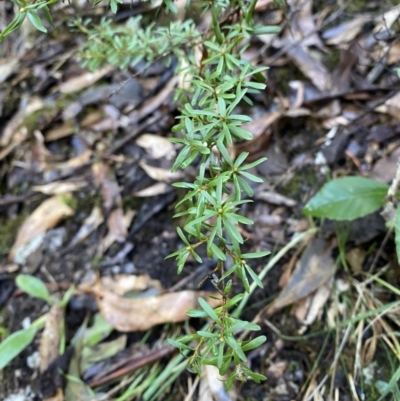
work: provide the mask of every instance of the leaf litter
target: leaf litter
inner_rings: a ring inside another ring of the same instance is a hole
[[[178,282],[173,264],[164,257],[181,246],[171,222],[173,204],[180,195],[171,184],[183,176],[169,173],[177,149],[168,141],[175,107],[170,100],[174,87],[182,84],[179,77],[163,79],[158,75],[122,75],[113,67],[106,67],[92,73],[80,68],[76,56],[77,38],[67,33],[65,38],[53,40],[47,49],[28,46],[24,39],[18,56],[1,53],[0,116],[5,124],[0,136],[0,176],[4,181],[0,211],[5,234],[1,233],[1,266],[10,266],[9,259],[18,262],[17,267],[1,269],[0,292],[18,269],[32,269],[52,291],[81,283],[86,271],[99,271],[101,278],[83,285],[85,295],[76,293],[65,312],[67,343],[74,346],[74,358],[61,361],[48,337],[63,319],[53,306],[49,315],[58,315],[32,347],[40,350],[47,364],[68,373],[66,385],[52,373],[49,377],[56,382],[52,399],[91,399],[95,396],[82,378],[86,378],[92,388],[141,369],[151,376],[150,366],[172,358],[172,350],[163,344],[158,351],[157,342],[170,335],[159,325],[186,320],[185,310],[196,307],[197,297],[209,294],[194,290],[202,279],[190,274],[183,290],[169,294],[168,289]],[[257,17],[262,24],[282,24],[282,34],[264,35],[249,43],[247,53],[256,63],[269,65],[266,91],[253,100],[254,107],[240,111],[254,118],[247,128],[255,136],[251,142],[236,144],[229,151],[232,158],[246,150],[251,161],[266,155],[270,160],[256,168],[269,186],[254,186],[255,204],[244,206],[245,213],[257,222],[247,237],[248,250],[282,249],[296,233],[306,232],[310,223],[302,217],[301,209],[326,181],[326,176],[362,175],[390,183],[396,173],[399,148],[399,79],[395,69],[400,67],[399,23],[400,7],[387,4],[329,4],[308,0],[292,0],[279,7],[271,1],[256,2]],[[389,298],[398,296],[374,282],[363,288],[366,272],[379,274],[394,284],[400,275],[392,261],[391,239],[382,241],[378,222],[361,218],[353,223],[346,235],[332,224],[322,225],[320,236],[281,260],[289,269],[273,268],[263,281],[266,288],[255,293],[247,306],[258,305],[244,315],[250,321],[256,312],[268,319],[261,329],[268,338],[266,348],[255,350],[248,362],[260,366],[270,379],[261,390],[271,397],[307,399],[340,389],[339,400],[351,399],[356,384],[364,382],[362,365],[352,342],[344,352],[357,375],[346,381],[340,367],[324,362],[333,358],[317,335],[311,351],[308,339],[297,340],[295,353],[288,337],[336,327],[336,343],[346,339],[345,323],[358,314],[383,305]],[[382,339],[391,348],[396,343],[387,324],[398,325],[396,314],[390,312],[362,328],[362,320],[352,336],[365,364],[374,371],[375,379],[388,380],[372,363],[382,350]],[[8,292],[5,311],[12,332],[19,330],[22,319],[43,314],[39,301]],[[183,390],[191,380],[193,395],[204,385],[215,386],[213,400],[222,389],[212,373],[199,383],[188,374],[177,381]],[[149,349],[142,349],[136,332],[151,327],[156,331]],[[22,370],[27,378],[32,376],[21,355],[7,371]],[[60,247],[50,248],[54,228],[64,229]],[[16,232],[7,227],[23,209],[26,217]],[[252,398],[259,388],[246,382],[240,394]],[[342,234],[348,238],[348,245],[335,265]],[[6,396],[20,391],[11,380],[5,385]],[[336,388],[321,379],[332,372]],[[354,313],[341,299],[342,295],[352,302]],[[353,289],[358,288],[362,301],[356,302]],[[124,362],[111,362],[114,353]],[[110,376],[100,374],[113,365]],[[95,375],[85,374],[96,366]],[[318,347],[322,360],[314,354]],[[107,390],[117,389],[110,383]],[[183,325],[191,329],[191,321]],[[367,400],[369,388],[364,386]]]

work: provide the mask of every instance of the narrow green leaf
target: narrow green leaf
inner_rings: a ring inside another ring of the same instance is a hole
[[[231,307],[237,304],[244,296],[244,294],[240,294],[242,293],[235,295],[233,298],[228,300],[225,305],[225,308],[229,309]]]
[[[201,310],[194,309],[190,309],[192,310],[187,311],[187,315],[194,318],[206,318],[208,316],[206,312]]]
[[[208,247],[217,258],[224,261],[226,260],[226,256],[223,252],[218,246],[211,242]]]
[[[200,297],[199,296],[198,301],[199,303],[202,308],[207,314],[211,319],[219,324],[221,324],[221,322],[218,316],[214,310],[208,303],[206,300]]]
[[[53,303],[51,297],[44,283],[39,279],[33,276],[29,275],[19,274],[16,278],[16,285],[23,291],[33,297],[41,299],[49,303]]]
[[[267,158],[263,157],[249,164],[247,164],[241,167],[241,170],[247,170],[252,168],[258,165],[267,160]]]
[[[266,340],[267,339],[266,336],[260,336],[253,339],[241,347],[244,352],[257,348],[263,344]]]
[[[30,328],[17,331],[7,337],[4,341],[0,343],[0,370],[6,366],[30,344],[34,338],[37,331],[37,328],[30,327]]]
[[[261,252],[248,253],[242,254],[242,258],[245,259],[249,259],[258,258],[262,257],[267,256],[272,252],[268,251],[259,251]]]
[[[345,177],[333,180],[324,185],[317,193],[306,205],[303,210],[304,214],[316,217],[323,217],[335,220],[353,220],[365,216],[374,212],[384,205],[388,187],[386,184],[369,178],[361,177]]]
[[[231,336],[226,336],[226,338],[225,338],[227,343],[234,351],[241,360],[246,361],[247,361],[247,359],[238,342]]]
[[[191,351],[193,350],[193,349],[185,344],[182,343],[176,340],[171,339],[167,339],[168,343],[177,348],[180,349]]]
[[[47,29],[44,26],[36,10],[32,9],[27,12],[27,16],[30,21],[35,28],[40,31],[44,33],[47,33]]]
[[[400,206],[398,206],[396,211],[395,222],[395,238],[396,250],[399,263],[400,263]]]
[[[263,288],[263,285],[257,274],[251,269],[251,267],[246,264],[245,263],[245,267],[247,271],[255,283],[261,288]]]
[[[252,181],[254,182],[263,183],[263,179],[245,171],[240,171],[240,174]]]
[[[214,339],[218,339],[219,338],[219,334],[217,333],[213,333],[206,331],[204,331],[200,330],[196,333],[203,337]]]
[[[229,219],[224,218],[223,221],[225,228],[228,234],[232,241],[234,241],[234,240],[242,244],[243,243],[243,239],[236,227],[229,221]]]

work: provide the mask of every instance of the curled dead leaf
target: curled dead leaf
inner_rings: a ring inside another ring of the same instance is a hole
[[[310,242],[303,254],[287,284],[268,309],[269,316],[284,307],[300,300],[311,294],[330,280],[334,272],[334,262],[331,256],[331,252],[334,245],[333,241],[329,242],[322,239],[316,238]]]
[[[52,195],[66,193],[76,191],[86,186],[88,182],[76,182],[56,181],[51,182],[51,183],[43,185],[34,186],[31,188],[35,191],[40,192],[47,195]]]
[[[58,356],[59,346],[61,335],[61,326],[63,322],[64,318],[64,308],[56,304],[51,307],[49,314],[47,314],[46,319],[45,328],[41,336],[39,351],[40,357],[40,372],[43,373]]]
[[[176,181],[182,177],[182,172],[180,171],[171,172],[169,169],[165,169],[151,166],[142,161],[138,163],[142,169],[153,179],[157,181],[161,181],[169,183],[170,182]]]
[[[50,198],[41,203],[23,223],[18,232],[17,237],[11,250],[8,259],[13,260],[15,254],[19,247],[24,245],[58,224],[61,220],[74,214],[74,210],[67,204],[71,197],[67,194],[62,195],[57,195]]]
[[[187,311],[198,306],[198,297],[202,297],[208,300],[212,307],[220,305],[221,301],[209,297],[214,293],[203,291],[192,291],[188,290],[172,293],[165,293],[161,295],[133,299],[125,298],[105,288],[99,279],[94,282],[90,282],[80,286],[80,289],[93,295],[96,299],[100,312],[106,320],[110,323],[118,330],[123,332],[138,331],[144,331],[156,325],[168,322],[180,322],[188,319]]]
[[[164,137],[158,135],[150,134],[142,134],[136,141],[137,145],[145,149],[151,158],[155,159],[159,159],[164,157],[170,160],[175,157],[176,152],[172,144],[169,140]]]

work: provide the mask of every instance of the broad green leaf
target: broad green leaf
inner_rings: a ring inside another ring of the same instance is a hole
[[[30,328],[17,331],[12,334],[5,339],[0,345],[0,370],[2,369],[18,355],[31,343],[35,336],[37,329],[31,326]]]
[[[218,316],[214,310],[208,303],[206,300],[200,297],[199,296],[198,301],[199,303],[202,308],[207,314],[211,319],[220,324],[221,324],[221,322]]]
[[[400,206],[398,206],[396,211],[395,222],[395,240],[397,256],[399,262],[400,264]]]
[[[33,276],[21,274],[16,277],[16,285],[23,291],[33,297],[41,299],[49,303],[52,303],[52,299],[44,283],[39,279]]]
[[[306,205],[303,210],[304,214],[316,217],[323,217],[335,220],[353,220],[365,216],[374,212],[380,208],[385,202],[385,198],[388,189],[387,185],[378,181],[369,178],[361,177],[345,177],[333,180],[324,185],[317,193]]]

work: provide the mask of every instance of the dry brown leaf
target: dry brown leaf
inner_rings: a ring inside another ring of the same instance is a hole
[[[379,106],[375,109],[377,112],[386,113],[394,117],[395,119],[400,120],[400,92],[397,92],[382,105]]]
[[[150,134],[142,134],[136,141],[137,145],[145,149],[149,156],[154,159],[167,158],[165,159],[170,160],[174,158],[176,154],[172,143],[167,139],[158,135]]]
[[[148,275],[128,275],[120,274],[122,275],[110,276],[105,276],[101,278],[101,282],[104,287],[108,290],[118,295],[122,296],[127,293],[133,291],[144,291],[150,288],[153,288],[160,292],[163,290],[162,286],[159,280],[154,280]]]
[[[347,251],[345,256],[353,274],[356,275],[361,274],[366,256],[366,250],[362,247],[355,247]]]
[[[389,65],[395,64],[400,62],[400,39],[392,44],[389,50],[387,62],[388,66]]]
[[[393,152],[389,155],[385,157],[379,159],[375,164],[370,175],[370,177],[381,181],[386,183],[390,183],[393,179],[395,177],[397,168],[397,164],[400,159],[400,147]]]
[[[86,283],[80,286],[80,289],[93,295],[96,299],[100,312],[106,320],[118,330],[123,332],[140,331],[144,331],[156,325],[171,322],[180,322],[188,319],[187,310],[198,307],[198,297],[203,297],[214,307],[221,305],[221,301],[208,297],[216,293],[204,291],[189,291],[189,290],[172,293],[166,293],[161,295],[142,298],[132,299],[124,298],[106,289],[98,279],[94,282]]]
[[[64,318],[64,308],[56,304],[52,306],[49,312],[46,317],[46,321],[44,330],[41,336],[39,351],[40,357],[40,364],[39,369],[42,374],[58,356],[59,347],[61,335],[61,326],[63,322]]]
[[[66,204],[71,197],[67,194],[62,195],[57,195],[50,198],[41,203],[23,223],[18,232],[17,237],[11,250],[9,255],[9,259],[12,260],[16,252],[19,247],[28,243],[36,237],[57,225],[61,220],[74,214],[74,210]]]
[[[90,215],[84,220],[83,224],[76,235],[74,237],[71,242],[71,245],[75,245],[82,241],[90,235],[104,220],[102,213],[99,207],[95,206],[92,211]]]
[[[308,49],[304,46],[296,46],[295,48],[288,51],[288,55],[289,57],[300,71],[321,91],[329,91],[332,87],[332,80],[331,75],[327,68],[324,65],[324,64],[312,56]]]
[[[271,315],[280,309],[286,306],[302,299],[309,295],[325,284],[333,275],[334,271],[334,262],[331,256],[331,252],[334,245],[332,241],[328,242],[318,238],[311,241],[304,252],[293,273],[288,283],[268,309],[268,315]]]
[[[92,154],[92,150],[87,150],[80,155],[76,157],[72,158],[66,162],[62,163],[56,163],[52,165],[53,168],[58,170],[62,170],[75,169],[80,167],[84,165],[89,162],[90,159]]]
[[[151,166],[147,164],[143,161],[140,161],[139,164],[142,169],[153,179],[157,181],[161,181],[169,183],[172,182],[176,181],[181,178],[182,178],[182,173],[181,171],[177,171],[173,172],[170,170]]]
[[[317,319],[318,315],[322,312],[325,305],[329,298],[333,282],[333,278],[332,276],[328,283],[324,284],[315,291],[315,293],[301,300],[297,303],[295,305],[293,312],[296,317],[301,324],[304,325],[299,331],[300,335],[304,333],[308,326],[309,326]]]
[[[11,139],[14,143],[17,139],[14,134],[18,131],[19,126],[23,123],[24,119],[28,116],[43,108],[45,104],[42,99],[35,97],[30,99],[30,100],[26,107],[16,113],[9,121],[5,127],[3,132],[0,138],[0,147],[4,147],[10,144]]]
[[[168,193],[172,191],[172,187],[166,183],[160,182],[137,192],[133,193],[133,196],[140,197],[150,197]]]
[[[86,186],[88,182],[75,182],[59,181],[55,181],[48,184],[36,186],[31,187],[33,190],[48,195],[52,195],[66,193],[76,191]]]
[[[127,235],[127,226],[124,217],[123,211],[120,207],[112,211],[109,216],[107,220],[108,229],[110,234],[114,237],[117,242],[123,242]]]
[[[297,203],[296,201],[283,195],[270,191],[261,191],[256,194],[255,198],[261,200],[265,201],[272,204],[278,205],[282,205],[290,207],[294,207]]]
[[[46,143],[47,142],[49,142],[64,138],[73,134],[74,133],[74,129],[68,124],[65,124],[54,127],[46,131],[44,135]]]
[[[93,164],[92,169],[96,186],[100,186],[100,190],[103,200],[103,204],[104,208],[108,211],[115,205],[120,205],[121,203],[120,187],[119,187],[114,174],[107,165],[101,162]]]
[[[383,31],[387,31],[390,30],[395,22],[398,21],[400,14],[400,5],[396,5],[398,6],[393,7],[388,11],[376,17],[376,21],[377,23],[373,31],[376,35],[377,34]]]
[[[170,96],[179,80],[179,76],[177,74],[174,78],[170,79],[163,89],[155,96],[152,97],[147,101],[144,104],[140,109],[132,111],[129,115],[129,120],[136,123],[138,121],[144,118],[159,108],[168,98]]]
[[[68,93],[73,93],[81,90],[91,86],[97,81],[114,70],[117,67],[111,66],[106,66],[106,67],[98,69],[92,73],[93,72],[87,72],[77,77],[75,77],[59,85],[57,89],[60,92],[65,94]]]
[[[19,62],[18,58],[14,58],[12,59],[3,59],[1,63],[0,64],[0,83],[2,83],[12,74],[17,70],[19,63]]]
[[[335,27],[329,29],[324,32],[322,36],[325,41],[328,45],[340,45],[343,49],[343,45],[347,44],[353,40],[361,31],[364,25],[371,20],[371,17],[366,15],[357,17],[352,20],[339,25]]]
[[[128,229],[136,212],[132,210],[128,210],[123,216],[118,212],[114,213],[112,212],[108,220],[108,224],[109,230],[106,236],[102,240],[99,245],[97,255],[102,256],[106,251],[115,241],[120,242],[124,242],[126,238]]]

